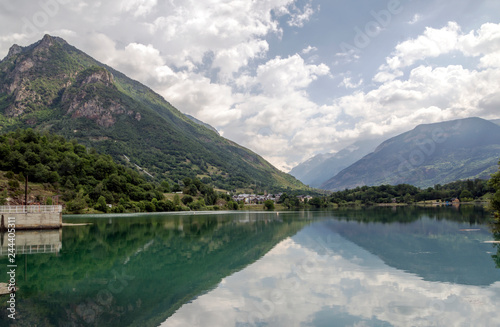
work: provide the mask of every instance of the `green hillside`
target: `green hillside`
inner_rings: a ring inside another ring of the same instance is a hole
[[[100,63],[59,38],[46,35],[41,41],[27,47],[12,46],[7,57],[0,62],[0,132],[6,132],[21,128],[31,127],[36,130],[51,131],[95,149],[99,152],[111,155],[117,161],[134,165],[156,181],[166,180],[176,183],[186,177],[196,178],[220,188],[230,190],[248,188],[271,191],[290,189],[306,189],[304,185],[293,177],[280,171],[255,153],[219,136],[215,131],[191,120],[150,89],[115,70]]]

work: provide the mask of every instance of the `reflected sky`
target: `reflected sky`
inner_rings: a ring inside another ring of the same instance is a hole
[[[500,324],[500,317],[497,306],[500,301],[500,274],[491,257],[492,246],[483,242],[491,239],[491,234],[483,228],[465,230],[468,225],[452,222],[441,222],[425,218],[410,224],[398,224],[382,225],[332,220],[318,221],[306,227],[294,236],[281,242],[263,257],[243,270],[225,278],[216,288],[184,305],[160,326],[492,326]],[[394,268],[395,256],[400,256],[402,265]],[[432,250],[422,251],[423,244],[427,244]],[[455,282],[450,282],[450,276],[454,276]],[[399,238],[393,237],[397,229]],[[479,272],[487,276],[476,276]],[[464,251],[465,246],[471,251]]]

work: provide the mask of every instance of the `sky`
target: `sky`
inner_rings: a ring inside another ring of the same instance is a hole
[[[110,0],[104,1],[78,0],[0,0],[0,58],[5,58],[12,43],[27,47],[47,34],[61,37],[84,52],[152,88],[182,112],[189,114],[217,128],[221,135],[258,153],[285,172],[318,153],[335,153],[356,141],[383,136],[391,136],[413,129],[416,125],[469,117],[500,119],[500,0],[175,0]]]

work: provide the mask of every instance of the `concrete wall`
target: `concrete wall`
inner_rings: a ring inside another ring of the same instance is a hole
[[[0,229],[5,230],[7,229],[9,222],[8,217],[15,217],[15,222],[16,230],[21,229],[53,229],[62,227],[62,213],[58,212],[44,212],[40,213],[1,213]]]

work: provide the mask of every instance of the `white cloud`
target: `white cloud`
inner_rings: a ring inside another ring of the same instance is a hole
[[[122,2],[121,3],[121,10],[123,11],[132,13],[135,17],[142,16],[148,14],[155,8],[157,4],[157,0],[126,0]]]
[[[389,82],[395,79],[404,75],[404,74],[401,70],[389,71],[387,65],[384,65],[380,67],[380,71],[374,76],[373,81],[378,83],[382,83]]]
[[[487,23],[482,25],[478,31],[472,31],[467,34],[463,34],[459,25],[454,22],[449,22],[448,25],[440,29],[426,28],[424,34],[415,39],[409,40],[401,43],[397,45],[392,57],[387,58],[387,63],[381,66],[380,71],[386,71],[391,70],[396,71],[413,65],[428,58],[433,58],[448,54],[454,51],[458,51],[467,56],[472,56],[476,57],[482,55],[480,68],[488,67],[491,65],[496,67],[498,63],[498,57],[500,53],[500,24]]]
[[[441,29],[426,28],[424,34],[415,39],[406,41],[397,45],[393,57],[387,59],[387,63],[390,69],[395,70],[410,66],[423,59],[437,57],[441,55],[446,54],[456,49],[460,28],[458,24],[454,22],[449,22],[447,26]]]
[[[205,54],[210,52],[214,54],[216,58],[224,58],[229,56],[231,60],[229,71],[233,72],[246,65],[250,59],[261,56],[263,51],[268,50],[262,39],[270,33],[279,31],[278,22],[272,18],[271,12],[291,4],[294,0],[274,0],[263,2],[211,0],[202,2],[188,1],[165,7],[165,10],[171,14],[158,17],[149,27],[151,33],[162,36],[165,47],[169,49],[166,57],[168,62],[177,66],[193,69],[202,62]]]
[[[478,56],[482,54],[498,53],[500,50],[500,24],[487,23],[482,25],[480,29],[476,32],[472,31],[466,35],[461,36],[459,40],[460,42],[459,48],[464,54],[472,56]]]
[[[233,73],[237,72],[242,66],[247,66],[250,59],[262,57],[269,50],[269,44],[264,40],[253,40],[246,43],[239,44],[231,48],[223,49],[218,51],[213,62],[213,68],[220,68],[220,76],[222,80],[227,80],[227,78],[231,78]]]
[[[285,58],[276,57],[259,66],[254,76],[242,75],[243,81],[237,80],[238,85],[244,85],[246,89],[259,89],[259,94],[248,93],[241,94],[230,111],[235,110],[241,114],[241,118],[219,128],[236,141],[249,147],[258,153],[263,155],[280,169],[288,170],[307,154],[297,149],[297,145],[303,141],[298,142],[294,141],[295,135],[324,110],[319,106],[310,100],[306,90],[313,81],[320,77],[329,75],[329,68],[323,64],[315,65],[305,63],[302,57],[298,54]],[[305,147],[307,153],[311,153],[309,148]]]
[[[347,89],[354,89],[359,88],[363,83],[363,81],[362,77],[358,82],[353,82],[352,77],[348,76],[344,76],[343,80],[342,81],[339,85],[344,87]]]
[[[329,67],[323,64],[317,65],[307,65],[299,54],[285,58],[278,57],[269,61],[264,65],[259,66],[257,70],[257,81],[261,85],[263,94],[272,94],[275,96],[282,96],[292,91],[303,89],[310,85],[317,77],[329,74]]]
[[[310,45],[309,46],[305,48],[302,50],[302,54],[308,54],[312,52],[314,52],[318,50],[317,48]]]
[[[294,14],[291,14],[291,16],[287,23],[288,23],[289,26],[299,27],[303,27],[306,22],[310,20],[311,17],[315,12],[312,6],[311,2],[310,2],[305,5],[303,9],[301,10],[294,5],[293,8],[295,12]]]
[[[498,70],[489,70],[479,71],[466,69],[460,65],[452,65],[445,67],[438,67],[420,66],[411,70],[407,79],[403,81],[399,80],[393,80],[387,81],[379,87],[367,93],[358,93],[356,97],[345,97],[338,103],[345,108],[347,113],[356,117],[363,117],[362,121],[370,121],[385,120],[391,117],[396,117],[391,120],[391,126],[395,120],[407,120],[410,116],[409,127],[413,120],[413,125],[424,122],[436,121],[473,116],[492,117],[496,113],[482,110],[478,104],[486,97],[493,93],[497,93],[500,82],[491,80],[492,76],[498,74]],[[427,116],[418,114],[430,108],[439,109],[439,115]]]
[[[412,19],[412,20],[407,23],[411,25],[412,25],[417,23],[421,21],[422,18],[420,14],[415,14]]]

